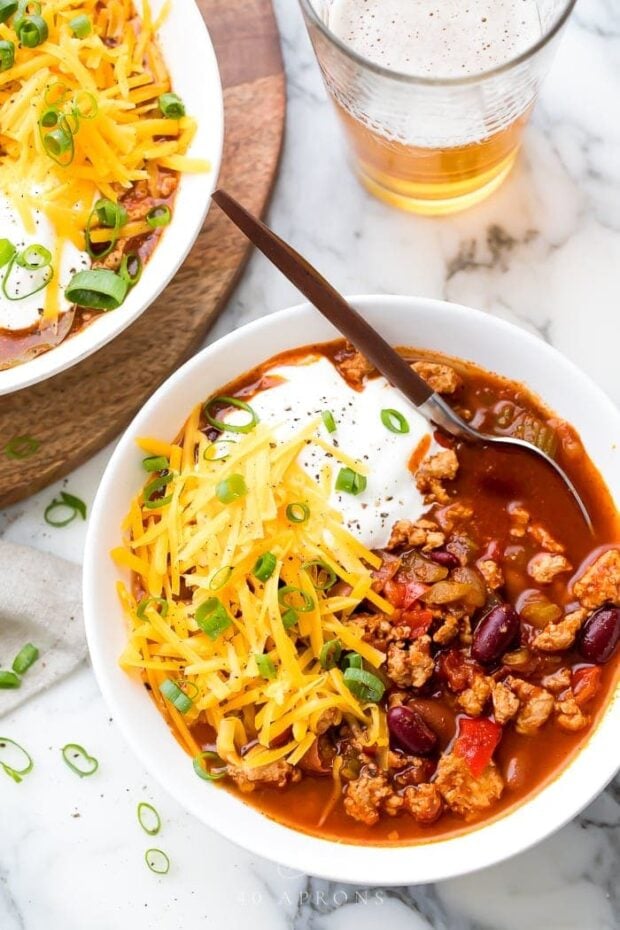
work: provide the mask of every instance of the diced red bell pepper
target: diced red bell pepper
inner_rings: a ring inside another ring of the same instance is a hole
[[[454,753],[465,760],[473,776],[478,778],[489,764],[502,736],[502,727],[488,718],[474,718],[462,717],[459,721],[459,732],[454,745]]]
[[[431,610],[425,609],[416,605],[410,610],[403,610],[398,623],[409,628],[411,632],[410,637],[414,639],[424,635],[430,627],[433,621],[433,614]]]
[[[589,703],[595,696],[600,688],[602,673],[601,667],[597,666],[583,667],[572,672],[571,679],[571,687],[577,704],[582,707]]]
[[[383,593],[386,598],[394,607],[406,610],[414,605],[419,598],[429,589],[429,585],[416,581],[398,581],[394,579],[390,579],[385,584]]]

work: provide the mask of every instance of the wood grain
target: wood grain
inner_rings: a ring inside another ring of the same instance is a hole
[[[75,367],[47,381],[0,400],[0,450],[12,437],[27,434],[40,440],[40,450],[28,460],[14,461],[4,458],[0,476],[0,507],[24,498],[73,470],[115,437],[124,428],[156,387],[200,346],[210,325],[222,310],[245,265],[251,246],[218,209],[212,209],[188,259],[164,293],[137,321],[111,343]],[[220,184],[261,215],[269,200],[278,167],[282,143],[286,102],[284,77],[277,28],[270,0],[198,0],[215,46],[224,87],[225,137]]]

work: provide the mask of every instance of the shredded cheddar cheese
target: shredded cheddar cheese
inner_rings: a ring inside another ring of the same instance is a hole
[[[94,202],[101,197],[115,202],[140,181],[154,197],[159,195],[162,172],[201,172],[209,170],[209,162],[186,155],[196,132],[196,121],[190,116],[162,119],[158,106],[158,96],[173,90],[156,34],[171,5],[166,2],[159,17],[154,21],[148,0],[142,0],[140,13],[129,0],[46,0],[40,12],[48,28],[47,39],[33,49],[19,44],[10,20],[0,24],[0,39],[12,41],[16,48],[14,65],[0,74],[0,190],[15,206],[27,234],[34,235],[36,211],[41,211],[50,221],[58,239],[57,260],[65,241],[84,251],[84,233]],[[73,147],[71,161],[64,165],[51,158],[43,145],[42,115],[52,106],[69,121]],[[47,287],[44,321],[55,320],[59,312],[57,279]],[[127,226],[119,231],[124,239],[151,232],[142,219],[135,222],[130,215]],[[88,35],[78,39],[69,24],[77,16],[86,16],[92,27]],[[92,243],[109,240],[109,231],[93,229]]]
[[[233,444],[225,460],[212,461],[213,448],[200,427],[200,407],[192,412],[177,443],[168,443],[145,437],[138,445],[150,455],[166,455],[171,466],[165,482],[153,495],[147,486],[134,500],[124,524],[126,543],[112,552],[117,565],[134,573],[133,592],[123,583],[118,587],[129,625],[129,640],[120,661],[125,670],[139,670],[156,691],[164,678],[172,678],[192,700],[180,730],[175,715],[167,715],[182,744],[188,747],[193,722],[207,722],[215,732],[217,752],[227,763],[256,767],[283,759],[295,765],[315,743],[325,717],[358,721],[370,743],[387,752],[388,736],[383,713],[374,704],[361,702],[346,686],[341,669],[322,666],[320,655],[325,643],[338,638],[343,648],[357,652],[375,671],[383,666],[384,654],[362,639],[359,629],[345,620],[362,599],[368,599],[387,614],[393,608],[372,588],[372,571],[381,561],[346,530],[341,514],[329,504],[330,475],[316,482],[297,462],[304,445],[324,442],[317,435],[318,422],[313,422],[286,441],[279,441],[263,422]],[[317,589],[306,564],[318,560],[353,589],[345,596]],[[197,619],[215,597],[228,623],[213,636]],[[275,569],[264,581],[253,574],[258,560],[267,552],[275,556]],[[221,488],[241,478],[245,493],[229,503],[222,501]],[[291,503],[306,505],[308,518],[297,524],[286,512]],[[256,744],[241,757],[249,727],[256,733]],[[289,586],[296,592],[282,600],[282,586]],[[294,624],[287,623],[287,608],[295,609]],[[330,446],[336,460],[346,455]]]

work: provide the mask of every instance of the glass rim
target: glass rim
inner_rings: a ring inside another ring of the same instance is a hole
[[[299,0],[301,7],[312,22],[326,38],[332,42],[344,55],[357,64],[366,68],[376,74],[405,84],[446,87],[467,86],[488,78],[500,75],[525,62],[546,46],[560,31],[567,21],[578,0],[566,0],[565,8],[547,31],[534,43],[518,55],[501,64],[466,76],[442,77],[437,78],[397,71],[376,63],[357,52],[340,39],[323,21],[316,11],[313,0]]]

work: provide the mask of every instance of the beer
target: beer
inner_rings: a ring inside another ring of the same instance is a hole
[[[311,37],[328,87],[347,132],[362,181],[375,194],[395,205],[428,214],[451,212],[479,201],[502,182],[513,165],[542,74],[543,40],[557,32],[558,10],[572,6],[571,0],[399,0],[302,0],[302,6],[310,7],[325,28],[321,31],[307,14]]]

